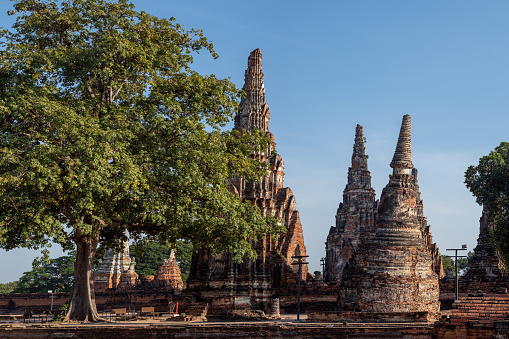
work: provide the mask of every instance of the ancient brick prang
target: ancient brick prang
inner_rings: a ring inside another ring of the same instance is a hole
[[[338,306],[340,311],[357,311],[384,314],[388,312],[427,312],[431,315],[438,314],[439,309],[438,292],[438,278],[433,269],[433,262],[423,237],[421,229],[422,222],[419,218],[417,195],[413,176],[409,173],[412,168],[410,141],[410,115],[404,115],[396,152],[391,165],[393,172],[387,185],[381,195],[376,221],[376,227],[362,239],[348,266],[344,271],[339,288]]]
[[[506,276],[506,269],[495,246],[492,242],[490,232],[494,227],[493,219],[489,217],[488,210],[484,205],[480,221],[480,227],[479,236],[477,241],[477,245],[474,250],[474,255],[469,263],[469,269],[464,278],[470,280],[480,281],[492,278],[498,276]],[[509,282],[509,277],[506,278]]]
[[[262,54],[260,49],[254,49],[251,53],[248,59],[248,66],[245,72],[245,82],[243,89],[247,96],[241,99],[241,109],[235,118],[234,128],[239,130],[241,129],[252,130],[253,128],[257,128],[265,132],[269,132],[269,127],[270,113],[268,104],[265,100],[264,75],[262,69]]]
[[[357,250],[361,237],[373,229],[375,222],[375,217],[377,210],[377,202],[375,202],[375,192],[371,185],[371,175],[368,170],[365,144],[363,130],[363,126],[357,125],[352,157],[352,164],[348,171],[348,181],[343,193],[343,202],[340,203],[336,215],[336,226],[331,227],[326,243],[325,274],[325,281],[329,283],[336,283],[340,281],[343,270]]]
[[[181,271],[176,261],[175,254],[175,249],[171,249],[169,258],[164,260],[162,264],[159,268],[156,276],[154,280],[155,284],[167,286],[173,289],[183,289],[184,285],[181,276]]]
[[[272,142],[266,151],[255,156],[269,164],[268,174],[255,183],[241,178],[231,178],[230,189],[244,200],[250,200],[259,207],[263,216],[272,215],[288,229],[275,240],[268,236],[252,245],[258,254],[256,261],[246,260],[242,264],[233,263],[233,254],[225,253],[213,255],[205,248],[194,254],[188,281],[188,288],[201,298],[211,302],[211,311],[234,308],[261,309],[270,308],[273,296],[277,295],[277,289],[297,280],[297,268],[291,256],[306,255],[306,249],[304,245],[302,227],[296,205],[295,197],[291,189],[284,187],[284,163],[282,157],[274,152],[275,148],[274,137],[269,130],[268,122],[270,118],[269,107],[266,101],[260,50],[256,48],[249,56],[245,79],[244,89],[247,95],[241,102],[241,108],[235,119],[235,129],[249,132],[256,128],[265,132]],[[302,279],[308,276],[307,267],[303,266]]]
[[[128,272],[131,265],[131,258],[129,254],[129,242],[124,240],[121,252],[117,252],[113,249],[108,249],[98,268],[94,271],[94,288],[96,292],[102,292],[111,289],[116,289],[121,282],[121,277],[123,272]]]

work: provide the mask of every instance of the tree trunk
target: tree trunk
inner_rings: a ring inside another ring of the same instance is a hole
[[[74,278],[69,301],[69,309],[63,321],[76,321],[93,322],[104,321],[104,319],[100,318],[96,308],[93,278],[93,262],[98,243],[99,236],[87,235],[80,235],[75,238],[77,252],[75,265]]]

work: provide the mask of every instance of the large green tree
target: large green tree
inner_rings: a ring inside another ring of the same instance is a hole
[[[42,263],[34,268],[30,271],[24,272],[12,293],[46,293],[50,290],[54,292],[68,292],[71,290],[74,273],[75,253],[72,251],[67,255],[62,256],[55,259],[51,259],[46,263]]]
[[[250,155],[267,147],[265,135],[254,133],[223,132],[223,128],[236,112],[239,92],[230,81],[197,74],[191,67],[194,52],[205,51],[216,57],[212,44],[197,30],[186,30],[172,19],[161,19],[143,12],[137,12],[128,0],[14,0],[14,9],[9,13],[17,17],[12,29],[0,31],[0,246],[8,250],[17,247],[39,248],[55,242],[67,249],[75,247],[77,253],[73,283],[66,320],[100,321],[94,301],[92,270],[97,249],[117,243],[128,234],[136,240],[145,238],[172,243],[179,239],[190,240],[196,246],[208,246],[214,251],[236,252],[238,258],[255,255],[250,243],[264,234],[281,231],[274,218],[263,218],[258,208],[249,202],[243,202],[228,191],[228,179],[237,175],[256,180],[266,172],[266,168]]]
[[[476,198],[476,201],[481,205],[485,205],[488,209],[490,216],[494,218],[494,229],[492,233],[492,239],[503,258],[506,265],[509,267],[509,143],[503,142],[487,155],[480,158],[478,166],[470,166],[465,173],[465,183]]]

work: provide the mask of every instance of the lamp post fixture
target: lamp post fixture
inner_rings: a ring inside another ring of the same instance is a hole
[[[459,256],[458,253],[459,250],[467,250],[467,245],[463,243],[462,248],[458,249],[445,249],[448,251],[455,251],[455,256],[451,255],[448,257],[454,257],[455,259],[455,300],[458,300],[459,298],[458,283],[458,258],[464,258],[468,256]]]
[[[323,256],[320,260],[320,264],[322,267],[322,279],[325,283],[326,282],[325,279],[325,259]]]
[[[298,265],[298,292],[297,311],[297,321],[300,321],[300,289],[301,281],[302,269],[302,265],[307,264],[308,264],[308,262],[304,262],[302,259],[310,256],[306,255],[304,256],[300,255],[298,256],[294,256],[290,257],[293,259],[297,259],[299,261],[295,263],[292,263],[292,265]]]
[[[48,292],[51,296],[51,302],[50,311],[52,311],[53,303],[53,301],[54,295],[52,290],[48,290]]]

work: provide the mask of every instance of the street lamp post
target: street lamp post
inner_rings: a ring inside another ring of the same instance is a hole
[[[467,250],[467,245],[463,243],[462,248],[458,249],[445,249],[448,251],[455,251],[455,255],[453,256],[452,255],[448,257],[455,257],[455,300],[457,300],[459,299],[458,280],[458,258],[463,258],[467,256],[459,256],[458,253],[459,250]]]
[[[53,292],[52,290],[48,290],[48,292],[51,296],[51,302],[50,311],[52,311],[53,303],[53,299],[54,297]]]
[[[322,267],[322,279],[325,283],[325,258],[322,257],[320,260],[320,264]]]
[[[307,255],[303,256],[302,255],[298,256],[294,256],[290,257],[293,259],[297,259],[299,261],[295,263],[292,263],[292,265],[298,265],[298,292],[297,311],[297,321],[300,321],[300,289],[301,281],[302,269],[302,265],[307,264],[308,264],[308,262],[304,262],[302,258],[310,257]]]

